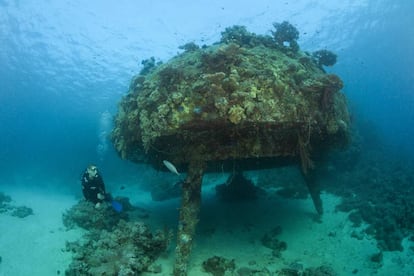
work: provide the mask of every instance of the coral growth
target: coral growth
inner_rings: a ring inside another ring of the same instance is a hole
[[[11,213],[11,215],[17,217],[22,218],[26,217],[30,215],[33,215],[33,210],[31,208],[24,206],[16,206],[18,207],[14,207]]]
[[[276,31],[272,31],[273,36],[275,41],[278,46],[284,48],[288,48],[295,52],[299,50],[299,46],[297,42],[297,41],[299,37],[299,33],[298,31],[293,25],[286,21],[285,21],[281,23],[274,23],[273,25]]]
[[[76,226],[83,228],[87,230],[100,229],[112,230],[112,229],[121,219],[128,220],[128,214],[125,212],[118,213],[108,204],[104,204],[99,208],[95,208],[94,204],[85,200],[80,200],[77,204],[73,206],[63,214],[63,223],[66,227],[70,229]]]
[[[143,67],[140,72],[140,75],[145,75],[151,72],[156,66],[155,58],[153,57],[151,57],[151,58],[143,60],[141,63],[143,66]]]
[[[402,240],[407,237],[413,237],[414,231],[414,189],[412,184],[414,180],[414,163],[409,160],[405,160],[399,156],[395,159],[388,150],[373,147],[377,142],[374,134],[366,134],[369,138],[366,142],[361,141],[357,144],[354,144],[346,151],[330,156],[329,160],[331,169],[326,174],[331,178],[327,178],[336,185],[325,185],[327,190],[342,197],[342,201],[337,207],[337,211],[349,212],[349,218],[356,228],[353,236],[363,237],[370,236],[374,237],[380,250],[389,251],[403,251]],[[361,140],[354,137],[354,141]]]
[[[312,56],[320,66],[324,65],[325,66],[332,66],[336,63],[337,59],[337,55],[330,51],[326,50],[320,50],[312,53]]]
[[[68,242],[66,246],[67,251],[73,252],[73,260],[68,269],[66,270],[65,275],[138,275],[143,272],[149,270],[150,266],[159,255],[166,250],[168,243],[168,234],[158,231],[153,235],[146,224],[139,222],[126,222],[121,220],[114,228],[112,232],[94,230],[84,236],[83,240],[70,243]]]
[[[223,257],[218,256],[214,256],[204,261],[202,265],[204,270],[205,271],[214,276],[221,276],[228,275],[234,271],[236,267],[234,259],[230,260]]]
[[[188,162],[191,155],[186,153],[195,151],[202,152],[205,160],[267,156],[280,156],[297,155],[297,138],[291,137],[304,129],[309,129],[312,142],[317,143],[323,140],[323,145],[330,145],[329,141],[341,143],[348,132],[349,116],[344,96],[340,91],[342,84],[339,78],[333,75],[326,75],[319,63],[325,63],[321,54],[319,60],[300,50],[297,45],[298,31],[288,22],[274,23],[275,29],[271,36],[259,35],[249,32],[242,26],[229,27],[224,31],[220,42],[209,46],[199,47],[192,42],[182,47],[184,51],[164,64],[156,64],[153,58],[145,61],[143,71],[132,79],[129,93],[121,101],[112,134],[112,140],[118,153],[122,157],[136,162],[149,161],[158,167],[163,158],[167,158],[179,166]],[[220,150],[201,150],[201,146],[205,149],[216,149],[219,144]],[[230,144],[230,140],[239,142]]]
[[[224,43],[228,44],[230,43],[234,43],[240,46],[249,46],[247,45],[253,46],[255,43],[255,35],[247,31],[246,27],[244,26],[237,25],[230,27],[226,28],[224,32],[221,33],[221,42]]]
[[[128,198],[119,197],[114,199],[123,204],[123,212],[115,212],[109,204],[97,208],[89,202],[82,200],[63,215],[63,219],[64,225],[68,228],[72,228],[78,226],[83,228],[88,231],[81,240],[73,242],[67,242],[66,249],[73,253],[72,262],[66,271],[66,275],[137,275],[142,272],[150,270],[150,266],[159,255],[164,252],[171,238],[171,233],[164,231],[158,231],[153,235],[147,225],[142,222],[130,222],[126,221],[129,213],[136,215],[135,212],[142,212],[142,210],[134,207],[130,204]]]
[[[187,43],[181,46],[179,46],[179,49],[181,49],[188,52],[195,51],[199,49],[199,46],[193,42],[188,42],[190,43]]]
[[[276,257],[281,257],[281,252],[286,250],[287,248],[287,243],[283,241],[280,241],[278,237],[282,232],[282,227],[280,226],[276,226],[276,227],[269,231],[269,232],[265,233],[261,240],[262,244],[266,247],[272,249],[272,255]]]
[[[33,214],[33,210],[31,208],[24,206],[16,206],[12,204],[11,205],[12,200],[11,197],[1,192],[0,193],[0,214],[3,213],[7,213],[11,215],[16,217],[23,218]]]

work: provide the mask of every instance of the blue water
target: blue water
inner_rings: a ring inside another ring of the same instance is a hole
[[[71,176],[90,162],[99,162],[108,170],[115,165],[122,166],[109,144],[100,154],[96,148],[101,144],[105,144],[100,133],[111,128],[102,129],[100,121],[105,111],[115,115],[118,101],[126,93],[130,78],[140,70],[140,61],[151,56],[164,61],[176,54],[178,46],[190,41],[209,44],[215,42],[224,28],[236,24],[245,25],[251,31],[267,34],[272,22],[288,20],[301,31],[300,45],[303,49],[312,50],[327,48],[339,54],[338,63],[330,70],[341,76],[345,84],[344,91],[348,97],[356,121],[369,120],[387,144],[397,146],[410,154],[414,153],[414,147],[411,138],[414,133],[412,125],[414,115],[413,74],[414,56],[412,52],[414,37],[411,13],[414,9],[412,1],[301,1],[284,1],[276,5],[269,1],[256,1],[254,5],[246,1],[216,1],[198,4],[193,1],[182,1],[172,4],[167,1],[146,1],[136,4],[132,1],[125,1],[121,4],[77,1],[39,1],[33,2],[11,1],[0,1],[0,103],[0,162],[3,176],[21,172],[22,165],[27,169],[48,170],[50,174]]]
[[[211,44],[218,40],[225,27],[244,24],[249,31],[268,35],[273,22],[289,21],[301,31],[299,42],[301,49],[312,51],[326,48],[338,54],[338,62],[327,71],[340,75],[345,85],[343,91],[347,96],[355,127],[369,146],[389,149],[390,158],[405,160],[414,156],[414,30],[414,1],[369,0],[323,1],[302,0],[296,1],[246,0],[222,1],[191,1],[187,0],[167,1],[100,1],[96,0],[84,1],[22,1],[0,0],[0,180],[2,185],[36,185],[80,195],[78,176],[88,164],[95,163],[101,168],[107,182],[133,183],[143,178],[153,169],[121,160],[115,152],[108,138],[119,100],[127,92],[130,79],[141,70],[141,60],[154,56],[157,60],[166,61],[177,53],[179,46],[191,41],[201,44]],[[43,179],[55,179],[56,186]]]

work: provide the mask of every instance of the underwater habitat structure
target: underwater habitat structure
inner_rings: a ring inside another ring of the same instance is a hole
[[[298,44],[299,32],[287,21],[275,24],[271,35],[259,35],[248,31],[242,26],[235,26],[225,29],[219,42],[209,46],[190,43],[181,46],[182,51],[166,63],[157,63],[155,58],[144,60],[141,72],[132,79],[128,94],[121,99],[111,138],[116,150],[122,158],[138,163],[145,162],[160,170],[165,170],[163,161],[167,160],[181,172],[187,172],[186,178],[182,185],[182,200],[178,225],[176,256],[174,275],[187,275],[187,266],[195,233],[201,201],[201,187],[203,174],[209,171],[230,171],[234,172],[289,165],[300,165],[317,213],[322,216],[323,210],[318,183],[313,172],[323,154],[333,148],[346,146],[349,142],[350,120],[346,99],[341,90],[344,85],[338,76],[326,73],[323,66],[332,66],[336,61],[336,55],[326,49],[311,53],[301,50]]]

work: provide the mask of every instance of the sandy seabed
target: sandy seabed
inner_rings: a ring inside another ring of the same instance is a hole
[[[305,268],[326,265],[330,266],[340,275],[414,275],[414,263],[413,252],[409,247],[413,245],[404,239],[404,252],[385,252],[382,264],[372,262],[369,257],[378,252],[375,240],[365,234],[360,240],[351,236],[352,231],[358,231],[347,218],[348,214],[335,211],[335,206],[341,199],[328,194],[322,194],[325,211],[322,221],[317,222],[311,200],[289,200],[274,196],[268,196],[252,202],[236,203],[220,203],[214,197],[214,187],[210,185],[204,188],[202,209],[188,275],[210,275],[202,270],[202,262],[215,255],[235,260],[236,268],[245,267],[260,270],[267,268],[271,273],[294,264],[301,265]],[[34,214],[23,218],[13,217],[6,213],[0,214],[0,275],[32,276],[37,275],[63,275],[71,260],[71,253],[65,251],[65,242],[79,239],[85,231],[80,229],[66,230],[62,223],[62,213],[78,201],[73,195],[53,193],[38,189],[7,188],[1,187],[0,191],[11,196],[14,205],[24,205],[33,209]],[[138,198],[131,198],[131,203],[150,210],[150,217],[145,221],[154,227],[162,227],[166,225],[174,229],[175,219],[178,215],[179,200],[175,200],[159,203],[150,201],[149,196],[142,193],[135,193]],[[287,243],[287,250],[282,252],[281,257],[272,256],[272,251],[262,245],[261,240],[264,234],[277,226],[281,226],[283,230],[278,239]],[[143,275],[170,275],[174,261],[174,244],[155,262],[162,266],[162,273],[156,274],[147,273]]]
[[[64,274],[65,269],[71,260],[71,255],[64,251],[66,240],[75,240],[81,237],[83,231],[79,229],[67,231],[63,225],[62,220],[62,213],[76,203],[75,197],[67,195],[45,193],[45,191],[33,189],[34,190],[8,188],[7,190],[3,188],[1,191],[10,196],[14,205],[23,205],[33,209],[34,215],[30,215],[24,218],[14,217],[4,213],[0,215],[0,255],[2,259],[0,266],[0,275],[19,275],[23,276],[28,275],[53,275]]]

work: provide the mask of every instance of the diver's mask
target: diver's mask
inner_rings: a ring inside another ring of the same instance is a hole
[[[88,178],[91,179],[96,178],[98,175],[97,167],[92,165],[93,166],[89,166],[87,169]]]

